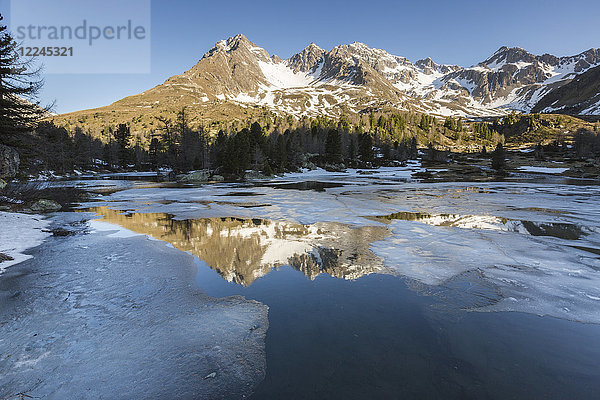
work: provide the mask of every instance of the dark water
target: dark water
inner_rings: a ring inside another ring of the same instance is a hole
[[[299,190],[311,190],[319,192],[323,192],[329,188],[336,188],[345,186],[345,184],[340,182],[331,182],[309,181],[301,181],[299,182],[270,183],[260,183],[259,186],[270,187],[278,189]]]
[[[267,373],[265,380],[257,387],[252,399],[464,399],[468,398],[519,399],[596,399],[600,394],[600,326],[590,325],[521,313],[491,313],[467,312],[451,306],[441,296],[425,295],[404,279],[392,276],[372,274],[353,281],[339,279],[323,274],[311,281],[304,274],[289,267],[282,267],[257,280],[248,287],[227,282],[203,262],[198,261],[197,284],[211,296],[241,295],[267,304],[270,308],[266,347]]]

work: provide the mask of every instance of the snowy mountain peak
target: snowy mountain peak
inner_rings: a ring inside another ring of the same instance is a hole
[[[503,46],[490,57],[478,65],[486,66],[494,71],[500,69],[507,64],[530,64],[536,61],[536,57],[534,55],[519,47],[513,47],[511,48]]]
[[[415,62],[415,65],[420,68],[424,68],[427,67],[435,69],[435,68],[439,66],[429,57],[425,58],[427,59],[422,59]]]
[[[318,63],[322,60],[323,56],[327,52],[318,46],[314,42],[310,44],[299,53],[295,54],[287,60],[287,66],[295,72],[293,73],[314,71]]]
[[[204,54],[203,58],[207,58],[219,53],[228,54],[239,49],[254,50],[260,50],[263,56],[266,54],[268,58],[268,53],[263,49],[259,47],[250,41],[242,34],[238,34],[225,40],[221,40],[216,43],[209,51]]]
[[[132,107],[156,107],[155,104],[178,106],[181,102],[204,107],[232,104],[245,108],[258,106],[280,113],[296,115],[339,115],[343,113],[359,113],[383,107],[418,111],[440,115],[485,116],[501,116],[512,110],[529,111],[545,96],[591,68],[600,65],[600,49],[591,49],[571,57],[558,57],[547,54],[540,56],[534,55],[521,48],[503,46],[483,62],[467,68],[454,65],[439,64],[428,57],[413,63],[404,57],[391,54],[384,50],[370,47],[361,42],[339,45],[327,51],[312,43],[286,60],[273,55],[250,41],[243,35],[237,35],[216,43],[195,66],[183,74],[171,77],[165,83],[136,96],[120,101]],[[595,103],[587,102],[585,109],[600,113],[600,108],[591,108]],[[594,73],[588,80],[596,79]]]
[[[432,74],[436,72],[441,72],[440,68],[441,66],[434,62],[431,58],[427,57],[426,59],[419,60],[415,62],[415,66],[421,70],[424,73],[428,75]]]
[[[356,49],[369,50],[371,50],[371,48],[365,44],[364,43],[355,41],[350,44],[349,47]]]

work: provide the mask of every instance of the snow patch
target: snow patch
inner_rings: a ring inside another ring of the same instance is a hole
[[[49,226],[49,222],[44,220],[42,216],[17,213],[0,212],[0,242],[0,253],[9,256],[12,260],[0,262],[0,273],[4,271],[6,268],[32,258],[33,257],[22,253],[26,250],[40,245],[47,236],[51,235],[47,232],[42,231]]]
[[[312,76],[302,73],[294,73],[294,71],[282,63],[278,63],[258,61],[259,66],[268,83],[272,88],[285,89],[309,86],[314,79]]]
[[[519,169],[526,172],[536,173],[553,174],[560,174],[569,170],[569,168],[547,167],[525,166],[520,166]]]

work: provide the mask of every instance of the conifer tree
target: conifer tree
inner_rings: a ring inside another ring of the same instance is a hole
[[[410,159],[416,159],[418,155],[418,151],[417,140],[415,136],[414,136],[411,138],[409,154]]]
[[[429,131],[430,127],[430,121],[428,116],[424,114],[423,114],[420,121],[419,126],[419,128],[423,130],[424,131]]]
[[[287,162],[286,139],[284,135],[278,135],[276,143],[276,148],[278,164],[277,167],[279,171],[285,171],[287,166]]]
[[[453,131],[456,130],[456,127],[454,118],[450,117],[446,117],[444,124],[444,127],[448,129]]]
[[[114,136],[118,149],[117,153],[119,165],[122,167],[126,167],[131,160],[130,147],[130,141],[132,137],[129,126],[125,124],[119,124],[116,131],[114,132]]]
[[[216,165],[220,166],[224,165],[226,155],[225,151],[226,151],[227,136],[225,132],[221,129],[218,133],[215,141],[212,148]]]
[[[149,147],[149,160],[152,166],[153,170],[157,170],[159,166],[159,157],[161,150],[162,147],[160,142],[158,138],[154,136],[151,140]]]
[[[262,173],[267,176],[271,176],[274,175],[273,171],[267,159],[265,162],[263,166]]]
[[[369,125],[370,131],[373,131],[375,126],[375,117],[373,113],[371,112],[369,115]]]
[[[506,154],[504,149],[502,143],[498,143],[498,144],[495,149],[492,153],[492,168],[498,172],[503,172],[506,166],[506,162],[505,160]]]
[[[342,155],[342,151],[341,136],[337,129],[330,129],[327,134],[325,146],[325,157],[327,162],[333,163],[337,163],[341,162]]]
[[[364,133],[361,137],[359,147],[359,152],[361,160],[365,162],[369,162],[373,161],[373,150],[372,145],[373,147],[372,139],[371,135]]]
[[[0,15],[0,142],[7,142],[12,135],[32,130],[38,120],[42,117],[46,110],[40,107],[36,96],[44,83],[39,77],[39,70],[32,69],[32,60],[26,60],[19,56],[17,49],[17,44],[5,26],[1,24],[3,17]]]
[[[350,141],[348,151],[348,155],[350,160],[354,160],[356,157],[356,146],[354,137],[350,137]]]

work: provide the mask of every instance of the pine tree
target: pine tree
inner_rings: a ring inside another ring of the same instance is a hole
[[[369,115],[369,123],[370,131],[373,131],[375,126],[375,117],[373,113],[371,112]]]
[[[503,172],[506,166],[506,162],[505,160],[506,154],[504,149],[502,143],[498,143],[497,147],[495,149],[492,153],[492,168],[498,172]]]
[[[163,116],[157,116],[156,119],[161,123],[160,130],[162,131],[161,136],[161,144],[165,151],[166,161],[167,166],[173,169],[175,173],[179,172],[179,162],[178,158],[179,154],[179,136],[176,127],[174,127],[171,120]]]
[[[417,140],[415,136],[411,137],[409,154],[410,159],[416,159],[418,155],[418,149]]]
[[[351,124],[349,119],[348,116],[344,115],[341,115],[338,124],[338,128],[340,131],[344,131],[346,132],[350,131],[350,128]]]
[[[374,157],[372,145],[373,147],[372,139],[371,135],[364,133],[361,137],[359,147],[359,151],[360,157],[363,162],[372,162]]]
[[[356,148],[355,139],[352,135],[352,137],[350,137],[350,141],[348,151],[348,155],[350,160],[354,160],[356,157]]]
[[[72,134],[73,151],[72,156],[74,166],[81,168],[83,168],[91,163],[92,156],[91,153],[91,138],[88,134],[87,136],[80,127],[76,127]]]
[[[36,99],[38,93],[44,83],[39,77],[39,70],[32,69],[32,60],[25,60],[20,57],[17,51],[17,45],[11,34],[7,32],[7,27],[0,24],[0,142],[8,142],[10,136],[32,130],[37,122],[43,115],[46,110],[40,107]],[[4,20],[0,13],[0,21]]]
[[[430,127],[430,119],[427,115],[423,114],[420,121],[419,126],[419,128],[426,132],[429,131]]]
[[[254,170],[259,166],[264,164],[264,159],[267,152],[266,139],[263,129],[259,122],[255,122],[251,125],[249,138],[250,142],[251,160]]]
[[[64,173],[70,169],[71,142],[68,131],[63,127],[57,127],[51,122],[44,121],[39,124],[36,130],[37,135],[42,141],[41,157],[45,163],[44,168],[56,171],[60,173]]]
[[[276,145],[278,164],[277,166],[278,170],[283,172],[286,171],[288,162],[287,157],[287,153],[286,148],[287,146],[286,141],[286,137],[283,135],[278,135]]]
[[[427,160],[433,162],[437,160],[437,150],[434,148],[433,143],[429,142],[427,150]]]
[[[220,166],[222,166],[225,172],[236,175],[239,177],[243,176],[244,172],[249,168],[251,159],[250,132],[246,127],[243,130],[226,138],[224,145],[220,153],[221,162]]]
[[[149,147],[149,159],[152,166],[153,170],[157,170],[159,165],[159,154],[160,156],[162,146],[158,138],[154,136],[151,140]]]
[[[201,141],[198,132],[193,131],[190,126],[185,107],[183,107],[177,114],[175,129],[179,144],[177,154],[178,152],[177,162],[180,171],[188,171],[194,168],[197,164],[196,160],[201,153]]]
[[[273,176],[274,174],[272,169],[267,159],[265,162],[262,169],[262,173],[267,176]]]
[[[388,142],[385,142],[381,147],[382,158],[385,160],[390,160],[391,158],[391,148]],[[396,143],[396,148],[397,146],[397,141]]]
[[[119,124],[114,134],[115,141],[118,147],[118,151],[117,153],[119,165],[122,167],[126,167],[131,160],[130,143],[132,136],[130,132],[130,128],[125,124]]]
[[[450,130],[455,131],[456,131],[456,123],[453,117],[448,116],[450,117],[446,117],[444,124],[444,127]]]
[[[325,146],[325,157],[327,162],[332,163],[337,163],[341,162],[342,155],[342,151],[341,136],[337,129],[330,129],[327,134]]]
[[[263,129],[259,123],[258,122],[254,122],[251,126],[250,131],[250,142],[252,147],[264,147],[265,141]]]
[[[212,151],[214,155],[214,161],[217,166],[223,166],[225,161],[226,153],[225,154],[226,149],[227,137],[226,133],[221,129],[218,133],[213,146],[212,147]]]
[[[299,133],[296,130],[291,133],[288,129],[285,134],[286,140],[286,148],[288,168],[293,170],[300,166],[301,162],[301,142]]]

